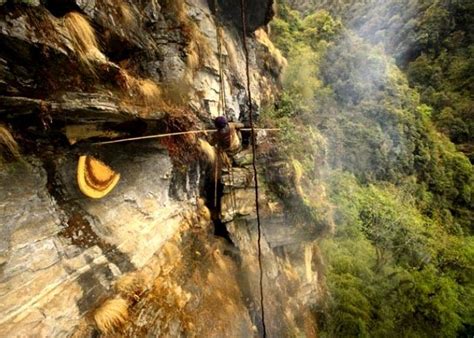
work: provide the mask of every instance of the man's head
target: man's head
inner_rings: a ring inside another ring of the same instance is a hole
[[[215,127],[218,129],[222,129],[226,127],[228,123],[227,118],[223,116],[218,116],[214,121]]]

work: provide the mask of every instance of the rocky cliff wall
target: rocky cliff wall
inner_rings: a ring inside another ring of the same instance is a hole
[[[96,332],[133,335],[164,335],[249,336],[262,334],[257,277],[255,212],[251,169],[244,165],[223,188],[221,212],[213,211],[213,224],[208,210],[199,200],[210,188],[206,163],[193,154],[198,148],[195,137],[188,137],[102,146],[95,146],[91,142],[114,137],[137,136],[209,127],[211,118],[224,112],[233,119],[248,120],[244,55],[237,11],[240,2],[171,1],[77,0],[3,1],[0,8],[0,120],[18,143],[22,159],[15,161],[1,160],[0,271],[0,336],[92,336]],[[297,236],[278,201],[264,194],[261,202],[264,207],[264,281],[269,334],[310,332],[314,324],[308,311],[322,293],[319,258],[313,236]],[[272,1],[254,1],[248,9],[252,102],[256,110],[273,100],[278,91],[279,73],[284,64],[260,28],[271,18]],[[94,200],[81,195],[76,182],[77,157],[86,154],[100,159],[121,175],[118,186],[105,198]],[[227,241],[214,236],[214,226],[227,228]]]

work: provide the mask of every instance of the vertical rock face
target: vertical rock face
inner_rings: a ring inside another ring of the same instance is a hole
[[[145,266],[162,245],[178,231],[182,221],[182,213],[189,203],[176,201],[168,196],[172,167],[167,154],[161,149],[140,147],[140,154],[132,157],[126,154],[132,150],[115,149],[109,161],[115,169],[122,172],[123,178],[111,196],[103,200],[93,201],[81,195],[76,186],[75,177],[75,156],[68,154],[60,158],[48,159],[46,164],[33,157],[28,158],[28,163],[20,163],[0,173],[0,182],[5,197],[2,202],[1,293],[1,331],[3,336],[26,335],[35,332],[50,336],[71,332],[85,313],[93,308],[97,302],[108,294],[114,281],[122,274]]]
[[[218,1],[218,10],[206,1],[45,0],[40,2],[8,1],[0,3],[0,120],[10,128],[23,153],[23,161],[1,162],[0,187],[2,193],[0,223],[0,336],[48,336],[93,335],[97,327],[104,332],[119,327],[124,333],[161,335],[185,333],[215,337],[225,331],[228,336],[251,336],[262,332],[259,304],[255,212],[250,168],[235,169],[234,181],[225,186],[219,223],[227,227],[233,246],[214,236],[207,209],[195,201],[210,185],[204,165],[195,154],[196,138],[165,139],[97,147],[91,141],[121,136],[136,136],[208,127],[211,118],[222,114],[244,121],[248,118],[244,53],[242,47],[239,1]],[[279,335],[288,332],[298,334],[312,322],[307,307],[315,303],[321,293],[315,261],[318,251],[311,241],[283,240],[296,234],[285,232],[287,222],[282,207],[263,194],[261,204],[273,206],[264,208],[263,251],[265,300],[269,318],[268,333]],[[272,1],[248,1],[247,11],[253,105],[257,109],[271,102],[278,91],[278,75],[283,63],[272,55],[269,46],[253,38],[253,31],[267,23],[272,14]],[[77,158],[85,154],[99,158],[122,176],[117,187],[103,199],[93,200],[81,195],[76,183]],[[106,299],[122,298],[128,307],[128,315],[110,325],[97,319],[98,308]],[[138,274],[140,282],[125,283]],[[208,326],[209,320],[217,323],[214,329]]]
[[[142,81],[149,80],[155,82],[164,94],[163,99],[182,106],[183,101],[203,119],[218,115],[217,106],[220,93],[225,91],[225,102],[228,114],[238,119],[245,102],[245,70],[240,27],[227,22],[227,15],[232,13],[231,18],[241,17],[233,14],[240,6],[231,6],[226,2],[220,11],[226,15],[217,18],[213,15],[205,0],[174,1],[128,2],[124,0],[99,0],[95,1],[45,1],[44,6],[32,7],[25,5],[2,5],[0,23],[2,68],[0,68],[2,101],[6,106],[3,112],[11,114],[41,112],[53,115],[66,115],[65,119],[91,123],[91,119],[108,120],[114,114],[116,119],[145,118],[162,118],[165,109],[157,104],[159,100],[142,92]],[[255,93],[255,103],[268,102],[273,97],[263,96],[259,92],[269,93],[265,88],[276,88],[276,82],[262,66],[258,53],[266,48],[249,40],[252,75],[252,88]],[[271,2],[265,1],[260,11],[252,11],[253,7],[260,6],[260,2],[251,2],[249,10],[249,34],[258,27],[266,24],[270,18]],[[219,80],[219,73],[222,68],[223,86]],[[217,25],[223,27],[221,34],[217,35]]]

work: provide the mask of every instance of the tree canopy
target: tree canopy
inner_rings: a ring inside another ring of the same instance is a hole
[[[264,115],[283,128],[279,144],[286,155],[301,162],[306,176],[327,187],[327,198],[334,208],[335,234],[322,240],[321,247],[327,262],[327,280],[330,296],[327,304],[314,312],[318,314],[321,336],[335,337],[348,336],[405,336],[422,337],[468,335],[474,330],[473,285],[474,242],[472,237],[474,172],[470,161],[442,132],[454,140],[452,132],[456,131],[458,139],[468,142],[472,132],[464,122],[466,116],[460,107],[472,107],[468,91],[471,62],[461,47],[449,50],[447,46],[453,43],[456,27],[469,27],[469,14],[461,14],[460,7],[469,5],[394,0],[374,8],[380,12],[376,18],[367,13],[358,17],[364,7],[360,4],[336,6],[336,0],[325,10],[315,4],[303,14],[291,8],[283,0],[279,4],[279,16],[271,25],[271,38],[289,60],[283,77],[284,91],[278,104],[267,109]],[[380,27],[397,27],[404,41],[397,41]],[[416,48],[409,45],[414,37],[403,36],[406,29],[417,26]],[[455,107],[444,100],[438,106],[431,98],[439,98],[440,91],[448,98],[457,98]],[[391,41],[394,49],[386,48],[380,41]],[[366,33],[370,30],[380,32],[369,39]]]

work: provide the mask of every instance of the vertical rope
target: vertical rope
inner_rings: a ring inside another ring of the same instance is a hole
[[[230,120],[228,114],[226,104],[225,82],[224,71],[224,59],[222,51],[222,38],[223,30],[218,17],[219,7],[217,0],[214,0],[215,21],[216,27],[216,40],[218,52],[218,62],[219,68],[218,72],[219,76],[219,94],[218,111],[218,115],[222,115],[226,117],[228,121]],[[232,215],[235,215],[236,211],[236,199],[234,189],[234,177],[233,172],[232,163],[227,164],[227,169],[229,170],[230,182],[230,192],[232,204]],[[215,195],[217,192],[217,180],[215,183]],[[216,198],[216,194],[215,197],[215,206],[217,206]]]
[[[222,27],[218,18],[219,6],[216,0],[214,0],[215,21],[216,27],[216,40],[218,52],[218,59],[219,71],[218,69],[219,77],[219,83],[220,89],[219,93],[218,110],[219,115],[224,115],[228,120],[226,105],[225,87],[223,67],[222,41]]]
[[[246,66],[247,88],[248,103],[250,126],[251,130],[252,148],[253,159],[252,160],[255,184],[255,197],[257,221],[258,238],[257,238],[259,270],[260,272],[259,278],[260,296],[260,303],[263,332],[263,337],[266,338],[265,309],[264,304],[263,281],[263,268],[262,261],[261,238],[261,226],[259,208],[259,198],[258,177],[256,165],[256,141],[254,125],[253,126],[252,102],[250,86],[249,54],[246,40],[247,36],[246,17],[246,4],[245,0],[241,0],[241,9],[242,31],[243,45],[244,49]]]
[[[217,109],[218,115],[222,115],[223,110],[225,114],[225,109],[223,101],[223,84],[222,61],[222,46],[220,36],[220,25],[218,17],[218,7],[217,0],[214,0],[215,21],[216,29],[216,40],[218,52],[218,61],[219,89],[219,95]],[[218,170],[221,170],[221,165],[220,165],[222,153],[220,147],[216,145],[216,161],[214,169],[214,207],[217,208],[217,204]]]
[[[214,206],[217,210],[217,195],[218,177],[218,170],[220,170],[220,160],[221,156],[220,149],[219,147],[216,147],[216,159],[214,165]]]
[[[221,33],[221,29],[219,25],[216,20],[216,35],[218,51],[218,61],[219,71],[218,69],[219,77],[219,93],[218,110],[218,114],[221,115],[227,116],[224,99],[224,92],[225,90],[224,85],[222,65],[223,61],[222,56],[222,52]]]
[[[224,61],[222,50],[222,27],[219,26],[218,30],[219,50],[219,66],[220,88],[220,97],[222,110],[227,119],[229,119],[229,118],[226,105],[225,84],[224,69],[223,65]]]

